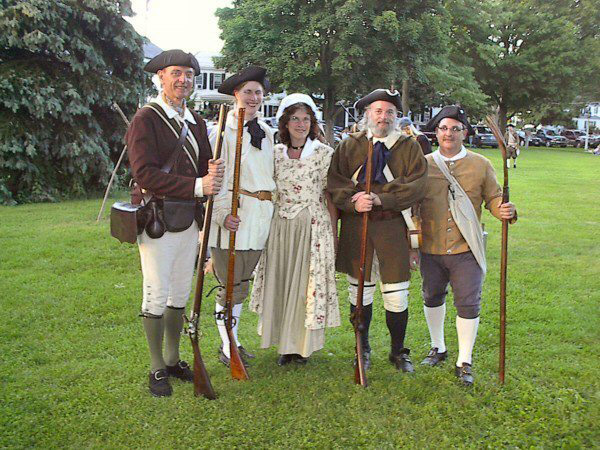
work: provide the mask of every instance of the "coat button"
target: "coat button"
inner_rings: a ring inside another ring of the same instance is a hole
[[[448,227],[447,232],[451,232],[452,230],[453,229],[449,228]]]
[[[451,251],[449,248],[447,251],[447,254],[450,254],[451,252]]]

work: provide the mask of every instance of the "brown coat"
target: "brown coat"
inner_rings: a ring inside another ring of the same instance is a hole
[[[168,160],[178,140],[174,133],[170,130],[156,112],[149,108],[143,107],[136,113],[127,131],[126,138],[129,159],[134,180],[143,188],[160,196],[166,196],[184,199],[193,199],[196,178],[206,176],[208,168],[208,161],[212,156],[205,123],[196,113],[192,112],[197,124],[188,123],[189,129],[197,141],[200,152],[197,165],[198,173],[184,151],[169,174],[163,173],[160,169]],[[141,200],[139,191],[132,194],[132,203],[139,204]]]
[[[433,155],[426,155],[429,166],[428,184],[425,198],[421,201],[420,212],[422,222],[423,242],[421,250],[425,253],[441,255],[463,253],[470,250],[468,245],[453,219],[449,209],[448,194],[449,183],[433,159]],[[450,172],[457,180],[468,196],[476,211],[478,218],[481,218],[482,206],[484,202],[486,207],[495,217],[500,218],[499,207],[501,203],[502,190],[498,183],[495,172],[489,160],[485,157],[467,150],[467,155],[459,160],[445,163]]]
[[[382,211],[395,212],[395,217],[381,220],[369,220],[368,227],[366,280],[370,280],[370,270],[375,249],[380,265],[381,282],[388,283],[407,281],[410,277],[408,262],[408,242],[406,236],[406,225],[401,215],[401,211],[419,202],[424,197],[427,178],[427,164],[417,140],[401,135],[392,147],[388,165],[394,177],[394,181],[383,184],[373,184],[372,191],[381,198],[382,205],[374,207],[373,211],[377,214]],[[359,277],[360,247],[360,239],[362,227],[361,214],[356,213],[351,198],[355,193],[365,189],[361,184],[355,186],[351,178],[354,173],[366,161],[368,142],[365,131],[351,135],[340,143],[336,149],[329,169],[327,189],[330,193],[334,203],[341,211],[341,229],[338,253],[336,260],[336,269],[355,278]]]

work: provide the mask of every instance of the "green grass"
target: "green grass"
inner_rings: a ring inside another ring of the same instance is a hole
[[[213,298],[203,304],[201,344],[206,364],[219,397],[215,402],[193,397],[192,387],[176,381],[172,398],[154,399],[147,392],[148,355],[139,317],[141,277],[137,248],[120,244],[109,235],[108,220],[94,223],[101,200],[79,201],[0,208],[0,294],[2,309],[0,328],[0,448],[214,448],[319,447],[323,448],[458,447],[542,447],[579,448],[600,446],[599,333],[600,264],[600,158],[570,149],[531,149],[520,154],[518,170],[511,170],[511,198],[519,208],[519,220],[509,232],[507,383],[500,387],[497,375],[498,347],[499,223],[485,211],[489,271],[484,288],[482,317],[474,355],[475,386],[468,390],[456,384],[449,361],[441,368],[417,368],[414,376],[399,375],[386,360],[389,343],[380,296],[376,300],[372,330],[373,362],[367,390],[353,384],[353,334],[347,319],[347,294],[343,280],[339,284],[344,324],[328,331],[325,349],[315,354],[306,367],[276,367],[276,350],[259,350],[255,315],[245,310],[240,332],[244,345],[258,355],[250,370],[251,382],[232,382],[227,369],[217,361],[218,334],[212,320]],[[413,362],[418,363],[428,351],[428,335],[422,312],[418,275],[413,277],[407,345],[412,349]],[[450,306],[446,330],[451,362],[456,356],[455,309]],[[499,150],[482,150],[500,172]],[[181,346],[185,360],[192,361],[190,344],[185,336]]]

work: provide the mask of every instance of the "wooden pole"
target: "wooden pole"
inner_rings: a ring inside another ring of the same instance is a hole
[[[508,248],[508,227],[509,221],[506,219],[502,219],[501,250],[500,294],[500,337],[499,360],[499,378],[502,385],[505,381],[506,331],[506,298],[507,276]],[[507,164],[508,160],[506,146],[502,135],[496,123],[489,115],[486,120],[496,139],[501,150],[503,162],[503,171],[504,175],[503,180],[502,203],[509,202],[509,189],[508,168]]]

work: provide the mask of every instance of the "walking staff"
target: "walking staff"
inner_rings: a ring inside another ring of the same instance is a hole
[[[509,220],[502,218],[501,249],[501,261],[500,284],[500,338],[499,361],[499,376],[501,384],[504,384],[505,376],[505,360],[506,338],[506,297],[507,275],[508,236],[508,230]],[[503,176],[502,203],[509,203],[509,182],[508,175],[509,159],[506,145],[496,123],[491,116],[489,116],[485,119],[497,140],[502,153],[503,163]]]
[[[196,287],[193,308],[187,324],[187,333],[190,337],[194,355],[194,392],[196,396],[201,395],[209,399],[216,399],[216,394],[213,388],[200,353],[199,342],[199,319],[201,307],[205,275],[204,270],[208,247],[208,243],[214,200],[212,194],[208,199],[205,210],[202,240],[198,259]],[[213,159],[220,160],[227,110],[227,106],[222,104],[220,108],[217,139]]]

